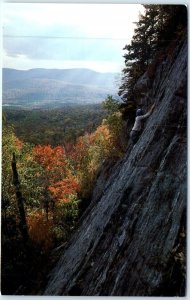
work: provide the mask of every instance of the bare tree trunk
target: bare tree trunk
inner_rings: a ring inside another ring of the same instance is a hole
[[[26,220],[24,205],[24,199],[22,196],[18,174],[16,164],[16,160],[15,153],[13,153],[12,163],[13,181],[14,187],[15,185],[15,190],[18,207],[20,220],[19,228],[21,232],[23,239],[23,240],[25,243],[28,239],[28,230]]]

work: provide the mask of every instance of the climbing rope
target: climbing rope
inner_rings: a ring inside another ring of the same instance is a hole
[[[183,127],[187,128],[187,126],[175,125],[177,126],[173,125],[153,125],[150,127],[172,127],[170,128],[174,127],[175,129],[175,127],[179,128]]]
[[[172,127],[170,128],[174,127],[175,129],[175,127],[179,128],[183,127],[187,128],[187,126],[177,125],[153,125],[150,127]]]

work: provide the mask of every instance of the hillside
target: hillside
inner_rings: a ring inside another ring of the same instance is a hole
[[[116,74],[112,73],[100,73],[86,69],[67,69],[63,70],[51,69],[33,69],[25,71],[10,69],[3,69],[3,105],[6,106],[14,105],[19,106],[43,108],[44,107],[60,107],[66,105],[74,104],[97,103],[102,102],[108,94],[113,94],[115,89],[115,80]]]
[[[22,72],[15,70],[4,70],[4,85],[10,93],[10,98],[17,93],[18,99],[6,104],[2,113],[2,193],[1,218],[2,228],[1,291],[3,295],[96,296],[149,296],[179,297],[188,296],[187,247],[187,221],[188,215],[187,202],[187,96],[188,58],[187,21],[187,9],[185,5],[143,5],[146,13],[140,16],[132,40],[127,42],[124,55],[125,63],[118,92],[123,101],[118,101],[112,92],[103,103],[89,104],[74,101],[86,101],[90,89],[90,100],[97,89],[105,90],[109,85],[97,83],[95,78],[98,73],[88,70],[31,70]],[[82,99],[76,92],[86,91]],[[60,100],[59,96],[65,92],[65,97]],[[72,87],[69,93],[66,87]],[[134,141],[134,135],[139,138]]]
[[[148,105],[155,101],[156,105],[155,111],[149,119],[139,140],[135,146],[128,147],[124,158],[115,165],[103,169],[98,178],[91,203],[81,220],[80,226],[67,245],[62,251],[62,255],[53,270],[49,273],[47,286],[44,291],[44,295],[111,296],[184,296],[185,284],[184,274],[185,259],[186,200],[187,146],[186,148],[187,120],[187,42],[183,46],[179,43],[172,55],[164,65],[160,63],[156,66],[154,78],[150,81],[146,73],[146,80],[140,80],[136,87],[136,92],[143,91],[149,94],[152,100]]]
[[[54,146],[59,145],[65,145],[65,148],[68,143],[74,143],[78,137],[82,135],[86,132],[91,132],[95,130],[97,126],[101,124],[102,119],[105,117],[106,113],[103,109],[101,104],[97,104],[81,105],[82,104],[56,109],[32,109],[10,108],[4,107],[3,112],[6,116],[7,124],[13,125],[16,136],[24,142],[27,142],[33,144],[50,144]]]

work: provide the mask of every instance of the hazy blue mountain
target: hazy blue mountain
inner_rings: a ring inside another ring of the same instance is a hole
[[[89,103],[98,103],[104,100],[108,94],[114,95],[116,90],[116,85],[115,83],[117,74],[113,73],[101,73],[86,69],[65,69],[61,70],[57,69],[38,69],[24,70],[6,69],[3,69],[3,105],[16,105],[40,107],[48,106],[57,107],[68,104],[82,103],[80,104]]]

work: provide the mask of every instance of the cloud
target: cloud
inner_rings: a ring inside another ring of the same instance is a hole
[[[6,55],[6,59],[13,57],[24,61],[24,57],[30,60],[33,60],[34,64],[39,60],[44,61],[50,60],[59,61],[68,61],[101,62],[120,63],[122,55],[122,49],[132,36],[134,28],[134,21],[137,21],[140,7],[140,5],[117,4],[60,4],[56,3],[52,4],[45,3],[41,4],[23,3],[4,3],[4,23],[3,32],[4,36],[3,45]]]
[[[114,61],[119,59],[120,55],[120,51],[124,43],[120,41],[107,40],[101,39],[91,39],[69,38],[35,38],[25,37],[23,38],[8,38],[4,39],[4,47],[6,51],[7,55],[14,57],[20,55],[24,55],[32,59],[53,59],[58,60],[62,59],[67,60],[101,60]]]
[[[87,61],[81,60],[48,60],[42,59],[44,60],[38,59],[35,63],[35,67],[34,64],[34,60],[30,59],[24,55],[20,55],[16,57],[11,57],[4,54],[4,67],[13,68],[13,64],[15,69],[24,70],[26,70],[34,68],[63,69],[76,68],[83,68],[92,69],[96,71],[103,72],[121,72],[122,68],[123,68],[122,64],[122,60],[119,65],[118,61],[114,62],[106,61],[100,60],[102,61],[86,60]]]
[[[134,26],[133,22],[138,19],[139,12],[143,10],[142,5],[130,4],[85,4],[77,3],[79,4],[57,3],[52,4],[46,3],[5,3],[4,8],[4,18],[7,24],[14,23],[14,29],[15,31],[20,22],[26,24],[32,24],[40,29],[44,29],[47,27],[57,25],[64,25],[73,26],[84,32],[88,33],[91,35],[112,37],[116,33],[120,36],[126,37],[126,27],[130,27],[132,33]],[[32,27],[26,26],[22,29],[30,31],[33,30]]]

